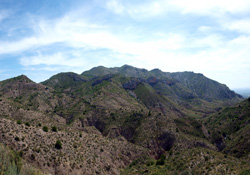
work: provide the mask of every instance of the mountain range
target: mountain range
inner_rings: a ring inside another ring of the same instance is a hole
[[[2,167],[1,172],[6,172],[12,170],[18,174],[29,171],[34,174],[184,174],[245,174],[250,172],[249,160],[250,136],[250,100],[244,98],[231,90],[225,85],[210,79],[201,74],[192,72],[178,72],[174,73],[164,72],[158,69],[149,70],[137,68],[127,65],[121,67],[109,68],[101,66],[93,68],[80,74],[69,72],[56,74],[42,83],[36,83],[23,75],[0,82],[0,134],[1,149],[9,150],[9,158],[14,153],[14,163],[7,162],[1,163]]]

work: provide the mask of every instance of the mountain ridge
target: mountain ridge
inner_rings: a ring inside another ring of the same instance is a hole
[[[239,146],[233,142],[226,142],[221,134],[215,134],[211,123],[216,119],[216,114],[231,106],[239,103],[244,99],[225,86],[200,74],[189,72],[168,73],[156,69],[149,71],[145,69],[140,69],[127,65],[121,67],[107,68],[100,66],[79,74],[71,72],[60,73],[39,84],[31,81],[25,76],[21,76],[0,82],[0,128],[2,133],[0,141],[18,151],[22,151],[24,160],[32,162],[35,156],[35,166],[53,174],[65,172],[84,172],[92,175],[95,171],[101,174],[118,174],[130,164],[145,156],[151,159],[156,160],[173,151],[175,157],[179,151],[189,155],[189,150],[202,148],[199,154],[203,154],[204,150],[212,151],[211,155],[217,156],[217,152],[220,152],[219,158],[222,154],[235,156],[239,155],[227,150]],[[36,143],[26,137],[28,130],[32,131],[29,137],[37,139],[36,135],[40,135],[42,144]],[[62,150],[57,150],[54,146],[56,140],[60,140],[62,144]],[[81,151],[87,148],[93,156]],[[125,152],[121,150],[126,144],[129,148]],[[85,140],[83,145],[79,144],[84,135]],[[104,163],[96,160],[105,160],[105,155],[109,157]],[[96,151],[87,146],[93,145]],[[79,155],[76,159],[71,153]],[[111,144],[116,149],[110,149]],[[9,125],[13,129],[7,129]],[[44,131],[45,125],[48,131]],[[23,143],[28,147],[22,147]],[[67,164],[68,158],[71,163]],[[238,165],[245,167],[242,163]],[[232,161],[237,162],[238,158]],[[235,171],[240,172],[236,167]],[[226,147],[221,146],[226,143]],[[86,168],[80,167],[84,165]]]

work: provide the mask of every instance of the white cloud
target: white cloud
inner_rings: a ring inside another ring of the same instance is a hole
[[[199,39],[195,38],[193,40],[191,44],[190,42],[191,47],[196,48],[205,48],[209,49],[214,48],[219,48],[224,46],[225,42],[222,37],[221,35],[215,34],[212,34],[208,35],[204,36],[206,37],[197,38]]]
[[[59,53],[54,53],[51,55],[45,55],[39,54],[36,56],[26,57],[22,57],[20,60],[20,64],[24,66],[35,66],[39,65],[56,66],[61,66],[78,67],[83,65],[86,64],[83,59],[77,58],[71,58],[65,53],[57,52]]]
[[[111,32],[107,26],[102,26],[86,23],[85,21],[73,19],[69,15],[57,21],[40,21],[36,36],[11,43],[6,43],[0,48],[0,53],[10,53],[14,51],[24,51],[34,47],[40,47],[60,42],[65,44],[69,47],[88,50],[107,49],[111,54],[99,56],[96,63],[86,60],[92,56],[85,57],[84,52],[77,52],[73,55],[66,52],[55,52],[51,54],[38,54],[35,56],[21,58],[20,62],[23,66],[28,67],[43,65],[48,70],[55,66],[67,66],[76,69],[82,69],[86,64],[95,66],[98,64],[107,66],[111,65],[109,60],[117,58],[116,64],[126,63],[141,67],[152,68],[159,67],[166,71],[176,71],[193,70],[199,72],[217,72],[228,71],[233,69],[237,70],[242,69],[241,62],[249,62],[245,59],[250,55],[249,51],[250,39],[247,37],[239,37],[228,42],[221,35],[215,34],[211,34],[201,38],[196,38],[186,35],[181,35],[177,33],[165,34],[167,33],[158,34],[153,40],[138,41],[135,39],[126,40],[123,36]],[[187,51],[190,49],[199,49],[193,52]],[[239,56],[242,60],[237,62]]]
[[[107,8],[113,11],[118,14],[122,14],[124,12],[125,8],[124,6],[120,1],[116,0],[111,0],[107,2]]]
[[[164,9],[164,8],[161,3],[157,2],[151,2],[146,4],[135,6],[136,7],[130,6],[128,8],[128,14],[132,17],[136,19],[139,18],[145,18],[153,16],[156,16],[162,14],[162,12],[167,9]]]
[[[248,36],[250,30],[249,19],[235,20],[228,20],[221,24],[224,31],[229,31],[233,30],[238,31],[244,34],[233,39],[226,38],[222,32],[217,34],[215,29],[220,27],[202,25],[197,30],[197,35],[188,33],[169,32],[153,33],[150,37],[144,36],[143,32],[139,37],[134,35],[138,26],[134,25],[130,30],[122,32],[115,32],[112,25],[107,24],[101,25],[89,20],[85,17],[80,16],[76,13],[69,13],[60,19],[52,20],[34,20],[34,35],[17,41],[4,41],[0,42],[0,54],[11,54],[14,52],[23,54],[27,51],[35,50],[32,56],[21,56],[20,60],[20,64],[29,70],[34,69],[34,71],[40,69],[51,71],[66,71],[70,70],[79,73],[86,69],[99,65],[103,65],[109,67],[125,64],[129,64],[140,67],[144,67],[148,69],[159,68],[165,71],[183,71],[187,70],[204,73],[212,78],[228,84],[228,82],[224,82],[223,77],[215,76],[223,73],[249,71],[250,39]],[[235,6],[231,2],[224,7],[222,1],[208,1],[203,3],[199,1],[192,0],[187,2],[179,0],[173,1],[171,0],[167,1],[161,0],[156,2],[150,1],[145,2],[141,5],[140,3],[133,6],[129,3],[123,1],[112,0],[106,5],[116,13],[123,15],[129,15],[134,18],[140,18],[162,14],[169,10],[178,10],[183,13],[209,14],[216,13],[222,9],[222,13],[228,12],[235,13],[243,9],[247,6],[248,2],[239,0],[239,4]],[[44,47],[52,46],[60,42],[68,50],[43,51]],[[106,50],[105,54],[101,53],[98,55],[98,50]]]
[[[133,18],[136,19],[140,19],[144,18],[153,17],[161,14],[165,11],[169,9],[168,7],[170,7],[165,2],[161,0],[157,1],[150,1],[144,2],[146,1],[141,1],[140,3],[136,3],[132,1],[132,3],[128,1],[116,0],[109,0],[106,5],[109,10],[117,14],[124,15],[128,15]]]
[[[231,20],[221,22],[221,24],[225,29],[234,30],[240,32],[240,33],[250,35],[250,18],[245,18],[247,19]]]
[[[35,28],[36,32],[35,36],[23,39],[19,41],[7,42],[1,42],[0,53],[1,54],[11,53],[16,52],[22,52],[28,50],[32,48],[38,48],[44,46],[51,45],[57,43],[65,43],[68,47],[77,48],[83,48],[88,50],[92,49],[107,49],[113,52],[121,54],[129,54],[134,55],[149,54],[157,52],[164,49],[169,50],[176,50],[182,47],[184,38],[183,36],[176,34],[169,34],[159,37],[154,40],[150,40],[142,42],[136,40],[128,40],[122,35],[112,33],[107,26],[101,26],[99,25],[86,23],[86,22],[79,19],[72,19],[69,14],[63,18],[55,21],[42,21],[38,22],[39,25]]]
[[[211,0],[207,1],[195,0],[159,0],[155,1],[151,0],[147,1],[141,1],[140,3],[136,3],[133,1],[111,0],[107,1],[107,8],[115,13],[119,14],[128,15],[134,18],[142,18],[160,15],[165,13],[166,14],[169,12],[174,12],[178,11],[183,14],[187,14],[187,13],[203,15],[216,16],[218,17],[227,13],[235,14],[238,13],[249,13],[250,5],[250,0],[230,0],[232,1],[224,0]]]
[[[233,13],[239,13],[249,12],[250,5],[250,1],[248,0],[230,0],[232,1],[224,0],[211,0],[207,1],[195,0],[172,0],[168,1],[168,0],[166,2],[180,9],[184,14],[187,13],[206,14],[216,16],[226,12]]]
[[[211,26],[200,26],[198,29],[198,31],[203,32],[209,32],[213,29],[212,28]]]
[[[0,42],[0,54],[9,54],[14,52],[23,51],[27,50],[38,44],[40,45],[42,43],[37,39],[39,38],[33,37],[28,37],[30,38],[25,38],[18,41],[6,42]]]
[[[81,43],[75,43],[79,41],[77,37],[80,33],[80,35],[87,36],[92,34],[96,32],[98,36],[98,30],[99,30],[101,26],[100,26],[93,24],[89,24],[84,21],[80,19],[74,20],[70,17],[66,15],[66,16],[60,19],[49,21],[51,20],[44,21],[46,20],[37,21],[38,25],[35,25],[34,29],[36,34],[33,36],[21,39],[22,40],[14,41],[0,41],[0,54],[6,54],[16,52],[22,52],[30,49],[48,45],[61,42],[68,44],[77,44],[74,46],[83,47],[84,47],[83,42]],[[91,38],[87,39],[91,42]],[[102,28],[104,29],[105,27],[104,25]],[[100,34],[99,35],[101,38]]]

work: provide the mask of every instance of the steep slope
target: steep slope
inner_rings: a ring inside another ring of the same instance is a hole
[[[33,125],[21,124],[11,120],[5,119],[0,119],[0,141],[10,146],[16,150],[22,152],[22,157],[35,166],[38,167],[47,173],[60,174],[93,174],[97,172],[103,174],[108,173],[115,174],[119,174],[119,169],[129,164],[133,160],[143,155],[147,155],[148,151],[141,147],[136,146],[124,140],[110,140],[103,137],[100,133],[96,132],[95,134],[87,133],[83,131],[78,131],[71,128],[66,129],[61,127],[59,131],[52,130],[46,131],[41,128],[45,125]],[[61,146],[56,146],[57,140],[59,140]]]
[[[203,148],[198,147],[194,148],[175,151],[171,150],[163,154],[157,161],[146,157],[137,159],[130,164],[121,174],[125,174],[173,174],[236,174],[245,175],[250,173],[249,157],[250,153],[250,98],[238,104],[231,107],[228,107],[208,117],[203,119],[203,123],[207,126],[208,130],[203,134],[207,137],[216,145],[219,151],[215,151],[211,149]],[[199,132],[190,131],[191,127],[183,124],[187,122],[187,118],[176,119],[175,122],[182,126],[177,129],[190,134],[201,134],[205,128],[193,118],[191,118],[193,125],[201,129]]]
[[[120,170],[136,159],[146,155],[156,159],[168,152],[182,152],[186,150],[202,148],[215,151],[222,150],[230,154],[231,146],[235,147],[236,140],[227,144],[229,152],[224,147],[225,138],[217,137],[212,130],[213,116],[209,122],[205,122],[207,116],[218,111],[223,107],[240,101],[241,97],[231,91],[224,85],[209,79],[202,75],[189,72],[177,73],[167,73],[156,69],[149,71],[126,65],[121,67],[114,68],[96,67],[80,75],[71,72],[58,74],[39,84],[33,82],[25,76],[21,76],[0,82],[0,107],[1,141],[19,151],[23,151],[25,159],[29,161],[34,160],[34,165],[53,174],[64,171],[69,172],[91,174],[96,173],[105,174],[119,174]],[[63,145],[62,149],[55,148],[55,140],[60,140]],[[241,132],[246,132],[250,129],[246,127]],[[44,131],[44,127],[48,127],[49,132]],[[241,148],[247,150],[246,145]],[[102,164],[107,159],[107,164]],[[56,127],[56,131],[51,130]],[[231,136],[236,138],[236,134]],[[214,169],[219,169],[215,165]],[[71,155],[80,155],[75,157]]]
[[[206,119],[205,120],[207,125],[211,131],[211,136],[212,141],[216,144],[218,148],[224,152],[232,155],[238,157],[250,156],[250,97],[242,102],[232,107],[228,107]]]
[[[204,75],[200,74],[196,74],[192,72],[181,72],[177,73],[173,73],[172,72],[171,77],[175,79],[183,85],[191,90],[201,98],[208,101],[217,100],[222,99],[220,100],[228,99],[232,99],[236,97],[242,98],[241,97],[241,96],[237,94],[232,91],[225,85],[219,83],[213,80],[206,78]]]
[[[67,105],[61,104],[56,108],[56,113],[71,122],[77,118],[81,121],[83,126],[94,126],[104,135],[112,138],[122,136],[129,141],[151,149],[156,155],[160,155],[162,151],[171,149],[175,147],[179,149],[201,145],[215,149],[206,140],[207,136],[201,128],[205,127],[200,122],[192,120],[192,117],[203,117],[218,110],[224,105],[228,105],[241,100],[241,97],[222,85],[201,75],[190,72],[176,73],[166,73],[157,69],[149,71],[132,67],[132,66],[125,65],[121,67],[111,68],[106,68],[102,66],[96,67],[88,71],[82,73],[81,75],[90,79],[85,82],[79,82],[73,89],[66,86],[61,86],[61,90],[74,97],[74,102],[68,102]],[[60,78],[57,78],[57,84],[64,84],[63,81],[70,82],[74,80],[69,80],[59,73]],[[231,95],[213,96],[213,92],[221,89]],[[54,82],[53,77],[45,82],[54,89],[57,85],[49,82]],[[205,89],[201,94],[198,90],[201,84]],[[179,119],[183,117],[187,118],[185,120]],[[159,117],[161,121],[157,122]]]
[[[9,148],[1,143],[0,144],[0,174],[8,174],[15,175],[13,174],[28,175],[43,175],[42,171],[36,168],[35,168],[29,164],[21,158],[22,154],[21,152],[14,151]]]
[[[176,119],[180,117],[185,117],[191,114],[187,109],[175,103],[166,96],[164,96],[159,93],[149,84],[138,79],[140,78],[128,77],[118,74],[105,74],[107,75],[95,77],[88,81],[84,82],[66,92],[63,88],[61,90],[74,97],[74,102],[68,102],[66,107],[63,103],[56,108],[56,113],[71,122],[80,120],[83,127],[88,126],[94,126],[105,136],[112,138],[118,138],[122,136],[127,140],[138,145],[142,146],[151,150],[153,155],[158,156],[166,150],[169,150],[173,148],[182,149],[189,147],[196,147],[197,145],[201,145],[214,149],[212,145],[204,138],[204,134],[188,136],[191,131],[200,132],[196,129],[191,120],[187,120],[184,125],[189,126],[190,132],[188,134],[182,131],[181,129],[179,133],[176,133],[176,128],[181,128],[180,124],[175,122]],[[72,103],[76,105],[68,105]]]
[[[77,129],[83,129],[89,126],[93,126],[99,130],[103,135],[112,138],[124,138],[130,142],[134,143],[152,151],[153,155],[158,156],[165,150],[169,150],[175,147],[179,149],[183,149],[187,147],[194,147],[200,144],[212,148],[214,147],[200,136],[195,136],[197,139],[191,139],[187,136],[183,136],[181,129],[180,133],[176,134],[176,129],[175,118],[186,116],[181,107],[173,102],[169,99],[158,94],[151,86],[146,83],[141,82],[137,79],[115,75],[110,76],[106,76],[94,78],[88,81],[81,81],[73,88],[65,86],[56,86],[58,90],[54,90],[53,87],[49,87],[29,81],[20,81],[18,77],[7,81],[12,83],[1,82],[1,92],[5,92],[7,86],[10,93],[3,93],[2,100],[2,117],[19,120],[33,124],[42,123],[50,127],[54,125],[64,128],[67,123]],[[56,84],[47,84],[54,85],[64,82],[65,76],[69,82],[74,81],[75,76],[67,76],[67,74],[58,74]],[[30,105],[30,98],[33,94],[37,94],[36,98],[32,98],[32,105]],[[16,91],[21,92],[15,96],[11,95]],[[16,97],[22,101],[15,101]],[[52,82],[56,79],[53,77]],[[192,125],[186,124],[192,127]]]
[[[53,94],[53,90],[41,84],[36,84],[38,83],[33,82],[27,77],[23,75],[17,77],[0,82],[0,96],[11,103],[20,108],[20,107],[24,109],[30,109],[42,111],[47,111],[52,110],[53,102],[54,104],[53,100],[48,100],[52,98]]]
[[[123,168],[133,160],[143,155],[149,155],[149,150],[135,145],[128,142],[123,138],[111,139],[105,137],[95,128],[86,126],[82,126],[81,122],[77,120],[70,125],[66,124],[68,119],[74,114],[82,114],[85,110],[95,108],[85,101],[80,101],[82,97],[77,98],[77,102],[75,97],[69,97],[67,93],[61,93],[43,85],[34,83],[24,76],[19,77],[0,82],[0,91],[2,94],[0,98],[0,133],[1,131],[0,142],[5,144],[18,151],[22,152],[22,157],[29,162],[47,173],[58,174],[92,174],[96,173],[105,174],[109,173],[114,174],[119,174],[120,169]],[[27,102],[31,95],[37,94],[37,98],[34,98],[32,102],[36,103],[39,101],[50,101],[46,103],[48,111],[40,110],[39,106],[32,105],[28,107]],[[55,144],[58,139],[62,144],[62,148],[57,148]],[[77,109],[77,111],[71,111],[71,106],[74,106],[73,110]],[[15,101],[16,97],[22,101]],[[54,106],[50,103],[53,100]],[[77,107],[84,107],[82,110]],[[47,92],[47,96],[43,95]],[[62,114],[62,110],[66,113]],[[60,107],[65,108],[60,110]],[[78,103],[80,104],[74,107]]]
[[[188,149],[183,151],[175,152],[168,152],[165,156],[161,156],[161,158],[155,161],[149,158],[138,159],[132,162],[121,174],[124,175],[136,175],[143,174],[156,175],[154,174],[161,175],[167,175],[165,174],[174,175],[178,174],[183,175],[195,174],[204,175],[226,174],[237,175],[247,175],[250,171],[250,167],[247,160],[240,160],[234,157],[228,156],[224,154],[216,152],[215,151],[203,148],[196,148],[194,149]]]
[[[192,72],[181,72],[173,73],[163,72],[158,69],[156,69],[149,71],[145,69],[141,69],[126,65],[125,66],[113,68],[97,67],[90,70],[82,73],[81,75],[89,76],[93,78],[94,77],[106,75],[111,74],[119,74],[126,77],[133,77],[138,79],[143,82],[145,82],[149,84],[153,87],[159,92],[173,99],[177,97],[183,100],[188,99],[194,99],[199,98],[209,102],[219,100],[228,100],[229,104],[231,100],[235,103],[239,102],[242,98],[241,96],[232,91],[225,85],[219,83],[208,78],[201,74],[197,74]]]

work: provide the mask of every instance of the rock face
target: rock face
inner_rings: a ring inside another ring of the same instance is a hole
[[[0,82],[0,141],[6,145],[22,153],[24,159],[48,173],[55,174],[120,174],[121,170],[133,162],[146,157],[159,158],[167,152],[177,152],[200,147],[210,150],[223,152],[228,154],[240,156],[245,150],[248,154],[247,144],[242,144],[244,148],[238,153],[231,153],[230,148],[240,147],[234,142],[228,144],[228,136],[233,137],[243,131],[232,123],[226,127],[224,133],[219,133],[218,129],[213,129],[213,121],[218,121],[213,117],[222,108],[238,102],[243,99],[224,85],[209,79],[202,75],[190,72],[172,73],[163,72],[157,69],[150,71],[126,65],[116,68],[96,67],[79,75],[71,72],[58,74],[39,84],[33,82],[24,75]],[[247,121],[244,115],[237,114],[238,118],[231,121]],[[56,147],[55,143],[59,140],[63,145]],[[236,132],[234,136],[227,131],[231,129]],[[220,120],[226,123],[219,115]],[[246,126],[245,133],[249,131]]]
[[[163,132],[158,138],[160,145],[165,151],[170,151],[174,144],[175,140],[175,136],[171,133],[167,132]]]
[[[141,83],[140,80],[136,79],[131,79],[130,81],[123,83],[123,88],[127,90],[132,90],[136,89],[137,86]]]
[[[113,68],[97,67],[90,70],[82,73],[81,75],[85,76],[94,77],[113,74],[114,75],[119,74],[126,77],[131,77],[140,79],[140,80],[149,84],[154,87],[156,85],[161,82],[166,85],[178,95],[178,93],[174,91],[178,88],[182,95],[189,89],[197,97],[207,101],[231,99],[235,98],[239,100],[235,101],[239,102],[242,97],[232,91],[225,85],[221,84],[206,77],[204,75],[191,72],[181,72],[173,73],[163,72],[159,69],[155,69],[151,71],[147,71],[146,69],[141,69],[133,67],[128,65],[123,65],[125,66]],[[135,83],[134,79],[130,87],[132,88]],[[129,88],[129,84],[126,85],[125,88]],[[176,85],[173,87],[171,86]]]

